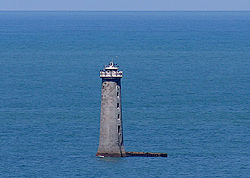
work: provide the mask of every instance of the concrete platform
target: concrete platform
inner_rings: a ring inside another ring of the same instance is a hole
[[[126,156],[129,157],[167,157],[167,153],[158,153],[144,152],[126,152]]]

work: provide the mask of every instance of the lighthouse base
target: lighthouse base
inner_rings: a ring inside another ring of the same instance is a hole
[[[126,154],[116,153],[99,153],[99,152],[95,155],[98,157],[126,157]]]
[[[114,153],[97,153],[96,156],[99,157],[167,157],[167,153],[160,153],[144,152],[126,152],[126,154]]]

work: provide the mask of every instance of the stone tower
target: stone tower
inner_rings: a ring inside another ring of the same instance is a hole
[[[96,156],[105,157],[125,157],[126,153],[124,148],[123,139],[122,115],[121,98],[121,79],[123,75],[122,71],[118,71],[118,66],[112,62],[107,66],[105,66],[104,70],[100,70],[100,76],[102,79],[101,105],[100,128],[99,147]]]

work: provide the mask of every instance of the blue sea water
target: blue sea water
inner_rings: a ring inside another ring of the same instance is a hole
[[[0,173],[0,177],[249,177],[250,165],[250,12],[0,12]],[[168,158],[143,158],[139,157],[119,158],[99,158],[95,157],[98,146],[101,90],[101,81],[98,71],[112,60],[119,64],[124,73],[122,81],[122,98],[125,150],[129,151],[164,152],[168,153]]]

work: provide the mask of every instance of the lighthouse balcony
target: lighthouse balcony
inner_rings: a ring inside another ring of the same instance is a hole
[[[100,77],[103,78],[110,77],[115,78],[113,77],[118,78],[122,78],[123,74],[122,71],[100,71]]]

